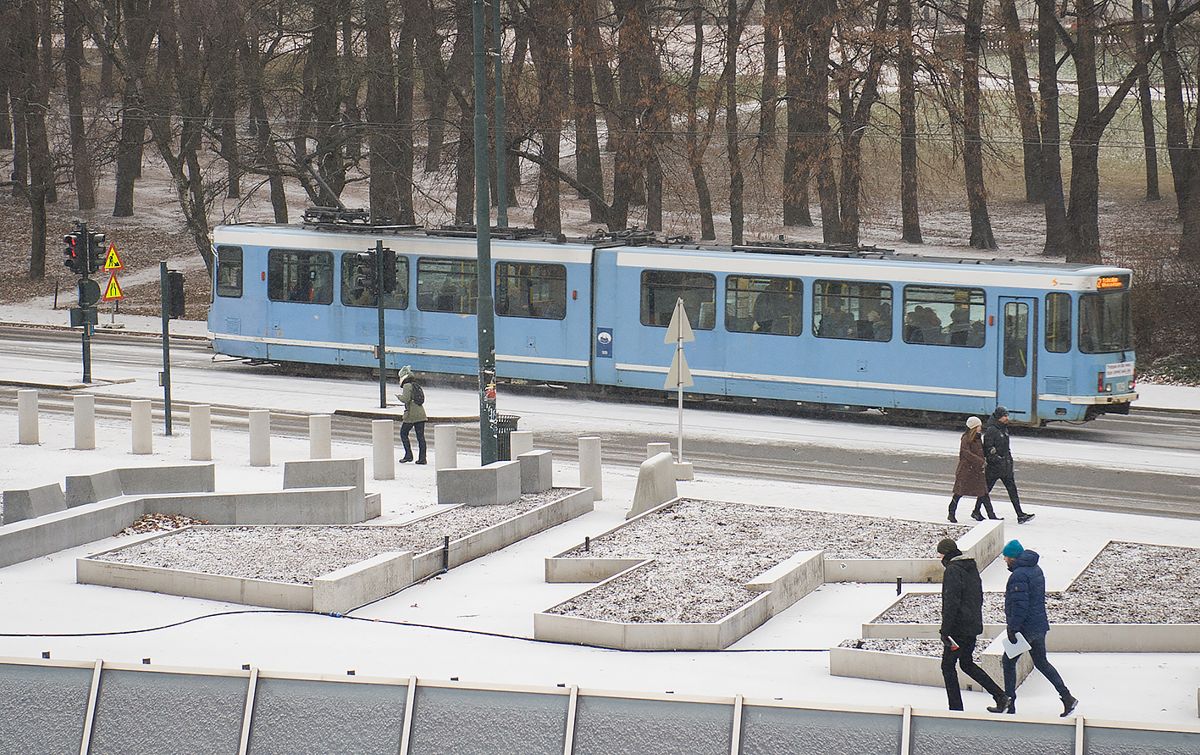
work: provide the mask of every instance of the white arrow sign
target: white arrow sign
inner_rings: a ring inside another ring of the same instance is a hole
[[[674,356],[664,384],[664,389],[679,389],[685,387],[689,387],[693,385],[692,377],[686,359],[682,350],[677,350]]]
[[[695,338],[686,312],[684,307],[682,298],[678,298],[664,340],[664,344],[676,344],[680,342],[693,342]]]

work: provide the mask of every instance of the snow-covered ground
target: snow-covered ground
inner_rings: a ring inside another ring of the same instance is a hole
[[[0,656],[37,657],[42,650],[57,658],[133,661],[150,656],[156,664],[232,668],[248,663],[274,670],[402,676],[534,684],[570,683],[597,688],[771,697],[836,703],[905,704],[936,709],[945,707],[944,693],[937,689],[829,676],[826,649],[852,637],[895,599],[890,585],[825,585],[736,644],[737,653],[630,653],[378,623],[378,618],[532,638],[532,615],[587,589],[587,585],[545,584],[542,561],[622,522],[635,486],[635,469],[610,466],[605,469],[605,496],[595,511],[355,612],[354,619],[309,615],[255,613],[209,618],[149,633],[80,637],[0,636]],[[74,583],[74,559],[145,536],[107,539],[0,570],[0,635],[103,632],[156,626],[242,606]],[[1082,703],[1081,714],[1107,719],[1194,723],[1200,656],[1178,654],[1054,654],[1053,660]],[[0,412],[0,490],[61,481],[64,474],[187,458],[186,429],[172,438],[155,437],[155,457],[131,456],[126,422],[100,420],[97,451],[73,452],[70,417],[43,416],[40,447],[16,446],[16,418],[11,411]],[[1200,542],[1200,522],[1042,507],[1036,520],[1016,532],[1025,545],[1042,553],[1049,589],[1062,590],[1110,539],[1189,546]],[[696,499],[737,501],[939,522],[945,510],[942,496],[731,479],[712,469],[700,469],[695,482],[681,483],[681,493]],[[533,410],[548,399],[508,399],[504,409],[526,414],[535,428],[578,428],[603,434],[634,422],[670,424],[657,408],[567,401]],[[275,438],[272,468],[248,467],[246,435],[239,431],[213,431],[219,490],[280,489],[283,460],[306,457],[306,440]],[[413,516],[434,502],[434,468],[402,465],[395,481],[368,481],[368,491],[382,493],[385,524]],[[1021,689],[1025,713],[1051,713],[1058,705],[1053,689],[1036,674]],[[277,401],[332,400],[332,384],[302,381],[306,387]],[[948,432],[900,429],[902,442],[947,446]],[[1006,571],[999,561],[983,571],[986,590],[1003,590]],[[574,485],[578,472],[570,459],[556,461],[557,484]],[[785,421],[757,416],[746,432],[780,432]],[[814,435],[831,435],[838,424],[787,420]],[[334,456],[369,456],[368,447],[335,442]],[[250,384],[240,403],[247,405],[260,397]],[[222,399],[237,399],[234,387],[225,387]]]

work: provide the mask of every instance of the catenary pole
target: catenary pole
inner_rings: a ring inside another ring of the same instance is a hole
[[[86,384],[91,383],[91,327],[89,313],[93,307],[81,301],[80,306],[83,314],[82,349],[82,382]],[[85,290],[90,273],[89,268],[91,256],[91,236],[86,223],[80,223],[80,240],[83,244],[81,268],[82,281],[80,291]]]
[[[168,266],[167,261],[160,261],[161,320],[162,324],[162,348],[163,360],[162,383],[164,398],[164,431],[166,436],[172,436],[172,407],[170,361],[170,335],[169,331],[170,313],[170,296]]]
[[[480,456],[482,466],[498,461],[498,419],[496,405],[496,383],[493,300],[491,290],[490,225],[489,202],[488,127],[486,111],[486,69],[484,0],[473,0],[474,94],[475,186],[477,250],[477,313],[480,408]]]
[[[379,392],[380,408],[384,410],[387,406],[386,391],[387,386],[386,363],[385,313],[384,300],[384,252],[382,240],[377,240],[375,248],[374,261],[376,268],[376,301],[378,336]]]
[[[506,138],[505,134],[506,120],[506,106],[502,76],[503,60],[503,32],[501,16],[501,0],[491,0],[493,19],[495,47],[494,73],[495,99],[494,109],[497,188],[497,227],[508,228],[506,161]]]

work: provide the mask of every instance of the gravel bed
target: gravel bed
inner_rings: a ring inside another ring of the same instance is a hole
[[[389,551],[412,551],[414,555],[440,548],[446,535],[455,540],[564,497],[575,489],[556,488],[542,493],[524,495],[514,503],[488,506],[458,506],[412,523],[390,526],[329,526],[283,527],[272,526],[198,527],[94,557],[99,560],[308,585],[317,577]]]
[[[564,557],[655,558],[655,562],[550,609],[550,613],[633,623],[702,623],[718,621],[758,595],[744,588],[744,584],[799,551],[824,549],[831,558],[927,558],[942,537],[961,537],[969,527],[721,502],[684,499],[674,505],[604,537],[592,540],[589,552],[576,547]]]
[[[1200,549],[1121,542],[1113,542],[1106,546],[1064,593],[1047,593],[1047,612],[1051,623],[1088,624],[1200,624]],[[876,619],[875,624],[940,623],[940,594],[912,593]],[[1003,593],[985,593],[984,623],[1004,624]]]
[[[941,659],[943,652],[943,645],[940,639],[849,639],[839,643],[839,647],[935,658]],[[978,663],[982,658],[987,642],[980,642],[976,644],[973,657]]]

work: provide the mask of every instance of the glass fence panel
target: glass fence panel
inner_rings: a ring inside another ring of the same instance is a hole
[[[579,696],[574,736],[574,755],[611,755],[622,753],[645,755],[674,755],[683,751],[693,755],[728,755],[732,741],[733,704],[694,703],[585,696]]]
[[[0,664],[0,753],[26,753],[33,755],[78,752],[81,743],[93,670],[85,668],[67,668],[48,666],[29,666],[17,664]]]
[[[903,720],[901,715],[797,709],[747,705],[743,709],[741,747],[742,755],[771,755],[784,752],[794,755],[826,755],[830,753],[844,752],[859,755],[895,755],[900,752]]]
[[[130,755],[225,754],[238,751],[248,682],[248,678],[118,670],[104,670],[101,676],[96,713],[89,753],[105,755]]]
[[[414,703],[410,753],[425,755],[475,753],[526,755],[561,755],[565,738],[569,699],[566,695],[429,687],[418,687]]]
[[[401,741],[408,686],[398,685],[261,678],[257,681],[248,750],[255,755],[290,755],[303,752],[345,752],[360,755],[384,754],[395,755]]]
[[[1043,755],[1074,755],[1075,729],[1073,725],[1061,724],[1028,723],[1002,720],[983,720],[914,716],[912,722],[911,755],[944,755],[948,752],[986,752],[992,755],[1029,755],[1034,752]]]
[[[1084,755],[1126,755],[1131,752],[1140,755],[1195,755],[1200,752],[1200,733],[1178,732],[1168,732],[1122,729],[1112,729],[1087,726],[1084,733]]]

